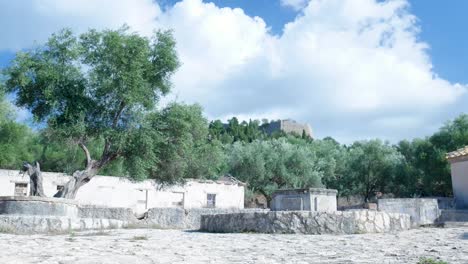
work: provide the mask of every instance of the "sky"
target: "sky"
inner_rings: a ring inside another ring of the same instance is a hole
[[[16,1],[0,0],[0,67],[7,66],[18,50],[26,50],[45,42],[50,34],[66,26],[78,33],[91,29],[117,28],[126,23],[135,31],[147,36],[151,35],[154,29],[172,29],[177,42],[177,51],[182,64],[173,78],[173,91],[166,100],[202,104],[207,118],[225,120],[235,115],[244,120],[265,118],[271,120],[291,118],[311,125],[315,138],[331,136],[344,143],[371,138],[379,138],[391,141],[429,136],[447,121],[468,112],[468,77],[466,70],[468,63],[468,35],[464,34],[468,19],[463,13],[468,7],[468,1],[386,0],[184,0],[30,0]],[[26,120],[29,115],[26,110],[19,110],[19,120]]]

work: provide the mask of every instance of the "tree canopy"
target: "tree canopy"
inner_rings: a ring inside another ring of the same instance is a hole
[[[7,78],[5,85],[6,91],[17,94],[15,105],[27,108],[38,122],[44,122],[51,134],[78,144],[82,149],[86,159],[85,170],[74,173],[74,179],[66,185],[61,196],[73,198],[78,188],[96,174],[99,170],[118,158],[137,160],[137,155],[145,155],[145,159],[140,159],[141,167],[129,166],[133,171],[129,174],[139,178],[153,166],[144,162],[154,162],[152,149],[147,147],[141,151],[135,151],[135,144],[143,146],[140,141],[149,140],[144,143],[152,143],[154,132],[146,128],[145,116],[154,111],[159,98],[169,92],[171,87],[170,78],[177,68],[179,63],[175,49],[175,42],[170,31],[157,31],[152,38],[147,38],[131,32],[127,26],[118,30],[90,31],[77,36],[67,29],[52,35],[46,44],[35,49],[18,53],[12,63],[5,71]],[[86,144],[94,140],[103,140],[101,154],[94,160]]]

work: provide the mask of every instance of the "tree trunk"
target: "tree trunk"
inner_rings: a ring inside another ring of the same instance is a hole
[[[97,168],[91,168],[86,168],[85,170],[79,171],[74,172],[71,179],[66,183],[63,189],[57,192],[54,196],[54,197],[59,198],[74,199],[76,196],[77,192],[80,188],[91,180],[97,173]]]
[[[80,188],[91,180],[97,174],[100,169],[113,160],[119,155],[116,153],[108,154],[108,145],[107,143],[100,161],[92,160],[89,152],[85,145],[81,143],[78,144],[83,150],[86,156],[86,166],[85,170],[75,171],[73,174],[71,179],[66,184],[63,189],[57,192],[53,197],[59,198],[74,199],[79,189]]]
[[[28,174],[30,179],[30,196],[33,196],[46,197],[43,190],[42,176],[39,163],[37,161],[35,166],[34,166],[28,163],[24,163],[23,166],[22,170]]]

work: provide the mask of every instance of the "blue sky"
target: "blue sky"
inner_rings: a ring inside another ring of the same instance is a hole
[[[4,28],[0,39],[0,67],[6,66],[18,50],[30,48],[34,42],[43,43],[51,33],[63,27],[70,27],[79,33],[89,28],[116,28],[125,23],[144,35],[148,35],[156,28],[170,28],[174,30],[183,66],[174,77],[174,92],[168,99],[202,104],[208,118],[228,118],[235,115],[245,119],[254,118],[290,118],[309,123],[318,137],[332,136],[344,142],[377,137],[393,141],[430,135],[446,121],[468,111],[466,104],[468,77],[465,73],[468,65],[468,37],[465,33],[468,18],[462,13],[468,9],[468,1],[392,0],[388,1],[372,0],[216,0],[212,1],[190,0],[162,0],[155,2],[148,0],[73,0],[69,1],[45,0],[41,2],[33,1],[0,1],[0,25]],[[109,5],[113,5],[113,12],[108,12]]]

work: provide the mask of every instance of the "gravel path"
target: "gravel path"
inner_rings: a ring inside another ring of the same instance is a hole
[[[146,229],[79,232],[65,235],[22,235],[0,234],[0,263],[144,263],[416,263],[420,257],[440,258],[451,263],[468,263],[468,228],[428,228],[412,230],[394,234],[371,234],[338,236],[330,235],[278,235],[256,234],[214,234],[173,230],[152,230]]]

